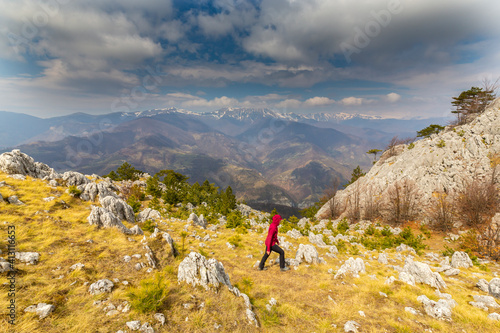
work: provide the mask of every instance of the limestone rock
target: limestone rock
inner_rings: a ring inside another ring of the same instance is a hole
[[[355,277],[359,277],[359,273],[366,273],[364,261],[360,258],[353,259],[355,258],[350,257],[339,269],[334,277],[336,279],[340,277],[347,276],[345,275],[350,274]]]
[[[29,264],[33,264],[33,265],[38,263],[40,256],[40,254],[36,252],[16,252],[15,254],[15,258],[22,262]]]
[[[409,274],[410,273],[404,272],[403,271],[399,273],[399,280],[405,283],[409,284],[413,286],[415,286],[415,278],[414,276]]]
[[[289,230],[286,234],[288,236],[292,238],[297,239],[301,237],[303,235],[296,229],[291,229],[293,230]]]
[[[80,270],[84,268],[85,266],[85,265],[81,263],[77,263],[73,265],[70,268],[71,271],[78,270]]]
[[[141,322],[139,321],[129,321],[131,322],[126,322],[126,326],[133,331],[139,330],[140,328],[140,326]]]
[[[144,233],[142,229],[137,225],[136,225],[130,229],[131,233],[135,235],[144,235]]]
[[[499,321],[500,321],[500,314],[496,313],[490,313],[487,318],[492,320]]]
[[[55,310],[55,306],[51,304],[41,303],[40,303],[35,306],[36,305],[32,305],[28,307],[23,311],[28,312],[33,312],[39,315],[39,319],[43,319],[45,318],[51,313]]]
[[[42,178],[47,177],[54,174],[54,170],[47,165],[39,162],[35,162],[33,158],[23,153],[20,150],[16,149],[9,152],[7,152],[0,155],[0,171],[10,175],[14,175],[17,174],[30,176],[34,178]]]
[[[360,326],[360,324],[354,321],[349,321],[345,323],[344,328],[344,332],[351,332],[355,333],[359,332],[358,329]]]
[[[127,204],[124,200],[111,196],[101,197],[99,201],[102,207],[113,213],[117,217],[121,220],[125,220],[132,223],[135,222],[135,217],[134,212],[131,206]]]
[[[164,314],[160,313],[156,313],[154,316],[154,317],[160,324],[161,325],[163,326],[165,323],[165,318]]]
[[[95,225],[100,228],[101,227],[105,228],[116,227],[125,234],[132,234],[132,231],[123,225],[123,223],[111,212],[102,207],[92,206],[92,210],[90,214],[87,219],[90,225]]]
[[[441,289],[446,288],[446,284],[442,278],[439,273],[433,272],[427,264],[413,261],[411,258],[407,258],[404,266],[402,272],[409,274],[415,278],[415,282],[427,284],[434,288]]]
[[[408,251],[414,254],[416,254],[416,251],[411,247],[405,244],[400,244],[397,248],[396,246],[396,251],[399,252]]]
[[[206,228],[207,226],[207,221],[201,214],[199,218],[195,213],[191,213],[187,221],[192,223],[195,225],[201,226],[202,228]]]
[[[85,185],[89,183],[90,181],[86,176],[78,172],[70,171],[66,171],[68,172],[63,173],[62,178],[64,182],[65,180],[66,186],[76,186]]]
[[[163,232],[162,236],[165,241],[170,245],[171,251],[171,252],[174,256],[174,257],[178,255],[179,254],[175,246],[175,244],[173,238],[167,232]]]
[[[112,196],[118,198],[115,192],[117,189],[111,182],[107,181],[102,181],[98,183],[95,182],[91,182],[85,185],[81,185],[77,187],[82,192],[79,198],[85,201],[95,201],[95,200],[99,194],[99,198],[104,198],[108,196]]]
[[[316,263],[320,263],[319,256],[319,255],[316,249],[313,245],[309,245],[299,244],[299,247],[296,254],[295,259],[299,261],[299,263],[303,262],[304,261],[309,264]]]
[[[320,234],[315,235],[313,232],[309,232],[309,242],[320,247],[327,247],[326,243],[323,240],[323,236],[324,235]]]
[[[488,286],[488,291],[490,295],[496,298],[500,298],[500,278],[493,278],[490,282]]]
[[[148,220],[157,221],[161,220],[161,214],[156,210],[150,208],[146,208],[146,209],[140,212],[137,217],[137,222],[144,222]]]
[[[486,306],[492,308],[499,308],[500,306],[495,300],[495,298],[491,296],[477,295],[473,295],[473,298],[475,302],[479,302],[484,304]]]
[[[424,295],[420,295],[417,299],[419,301],[424,305],[424,309],[427,314],[437,319],[449,321],[451,320],[452,310],[451,312],[452,308],[446,300],[440,299],[438,302],[431,300]]]
[[[382,264],[388,264],[388,259],[386,254],[384,253],[380,253],[378,258],[378,262]]]
[[[90,285],[88,292],[93,295],[97,295],[103,293],[109,293],[113,290],[114,285],[112,281],[108,279],[102,279]]]
[[[212,286],[218,289],[221,285],[225,285],[232,289],[229,277],[225,272],[223,264],[212,258],[208,260],[202,255],[196,252],[192,252],[179,264],[178,273],[178,282],[185,282],[193,286],[200,285],[206,289]]]
[[[486,292],[487,293],[489,292],[489,288],[488,290],[489,285],[487,281],[485,279],[481,279],[477,282],[476,287],[477,287],[482,291]]]
[[[16,195],[12,195],[14,196],[9,196],[7,199],[7,200],[10,204],[17,205],[23,205],[25,204],[21,201],[19,199]]]
[[[2,273],[7,272],[12,270],[10,263],[6,261],[0,261],[0,273]]]
[[[468,255],[467,253],[459,251],[455,251],[451,259],[451,266],[454,268],[462,268],[460,267],[466,268],[473,267],[473,265],[472,261]]]

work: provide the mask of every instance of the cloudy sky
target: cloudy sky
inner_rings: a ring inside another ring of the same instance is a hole
[[[210,111],[226,107],[265,107],[284,112],[340,112],[374,114],[396,117],[440,117],[450,114],[451,97],[487,78],[494,81],[500,74],[500,0],[213,0],[185,1],[169,0],[109,0],[91,1],[69,0],[0,0],[0,110],[25,113],[45,117],[80,112],[93,114],[174,107],[195,111]]]

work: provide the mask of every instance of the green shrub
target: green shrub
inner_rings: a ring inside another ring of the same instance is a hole
[[[145,279],[141,281],[139,286],[131,289],[127,294],[131,302],[131,307],[141,313],[149,313],[156,312],[165,307],[166,300],[169,293],[170,287],[169,281],[165,281],[163,277],[158,272],[154,277]]]
[[[415,145],[413,142],[408,145],[408,150],[410,150],[414,148],[415,146]]]
[[[429,229],[428,229],[426,225],[422,224],[420,227],[420,231],[429,239],[431,238],[431,233]]]
[[[82,192],[82,191],[78,189],[75,185],[72,185],[71,187],[70,185],[68,190],[70,195],[74,197],[79,197]]]
[[[151,220],[148,220],[144,222],[141,228],[142,230],[147,231],[153,233],[155,228],[156,228],[156,224],[155,222]]]
[[[249,227],[242,215],[240,211],[232,211],[231,213],[227,215],[227,219],[226,228],[236,228],[240,226],[247,228]]]
[[[134,213],[138,213],[140,211],[141,207],[141,202],[134,196],[130,196],[127,202],[132,208],[134,212]]]
[[[442,148],[446,146],[446,144],[444,140],[442,138],[437,145],[437,147]]]
[[[237,235],[234,235],[228,239],[228,242],[236,247],[241,247],[241,243],[240,243],[242,239],[241,236]]]
[[[337,231],[340,233],[345,235],[347,231],[348,229],[349,231],[349,224],[347,218],[343,218],[338,224],[337,227]]]
[[[365,230],[364,234],[370,236],[374,235],[376,231],[376,230],[374,226],[370,224]]]
[[[390,226],[385,226],[381,232],[382,236],[388,237],[392,235],[392,233],[389,227]]]

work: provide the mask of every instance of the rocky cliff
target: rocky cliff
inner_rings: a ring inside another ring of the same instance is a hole
[[[365,176],[360,178],[344,190],[337,192],[334,201],[345,209],[358,193],[362,218],[370,200],[377,200],[382,206],[387,201],[389,188],[408,179],[415,186],[417,209],[419,213],[424,213],[429,206],[433,195],[440,192],[449,194],[455,193],[463,188],[464,182],[471,179],[480,181],[492,176],[493,169],[497,167],[494,161],[500,153],[500,97],[491,103],[484,112],[468,124],[455,127],[448,127],[443,131],[430,137],[405,145],[400,145],[386,151]],[[318,218],[328,217],[331,201],[323,206],[317,213]],[[497,181],[500,174],[496,172]]]

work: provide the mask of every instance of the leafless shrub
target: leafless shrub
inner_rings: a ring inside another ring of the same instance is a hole
[[[380,216],[380,203],[375,196],[372,186],[369,186],[367,191],[365,195],[365,202],[364,213],[363,218],[367,220],[372,220]]]
[[[335,198],[337,192],[340,184],[340,180],[336,177],[335,177],[330,185],[324,190],[324,194],[320,201],[321,202],[328,205],[327,208],[327,218],[331,218],[333,219],[338,217],[342,212],[341,204],[339,202],[337,198]]]
[[[478,240],[478,252],[491,258],[495,260],[500,260],[500,229],[498,225],[491,223],[482,229],[482,231],[477,238]]]
[[[429,212],[429,218],[431,219],[433,228],[441,231],[448,232],[452,229],[453,225],[454,212],[452,202],[449,196],[445,193],[438,193],[436,199],[435,197]]]
[[[498,203],[498,193],[495,184],[495,170],[494,168],[490,179],[464,179],[462,188],[459,192],[456,200],[457,212],[460,220],[468,226],[477,228],[485,225],[495,213]]]
[[[405,178],[395,183],[388,188],[388,193],[386,209],[387,219],[393,223],[400,224],[406,221],[411,220],[416,217],[416,208],[418,192],[417,186],[415,182],[407,178]]]
[[[360,220],[361,215],[360,204],[360,188],[359,181],[355,182],[353,191],[352,192],[347,201],[347,215],[348,219],[352,222],[356,222]]]
[[[397,146],[404,144],[409,144],[415,141],[416,137],[399,139],[398,136],[394,136],[390,141],[380,159],[382,160],[382,161],[391,157],[394,156],[398,155],[401,151],[397,149]]]

